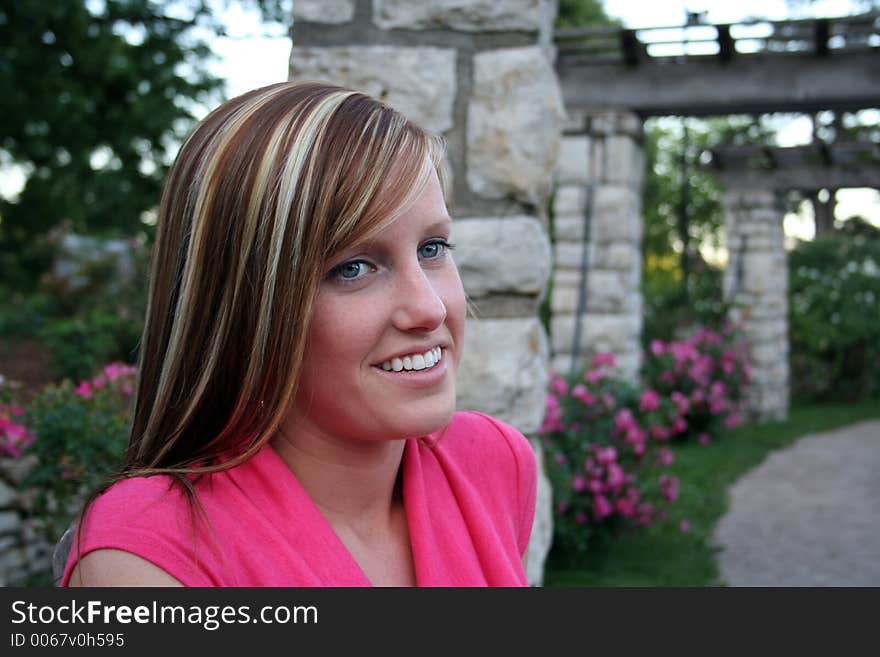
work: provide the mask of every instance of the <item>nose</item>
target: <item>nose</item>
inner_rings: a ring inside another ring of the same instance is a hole
[[[394,311],[392,317],[392,321],[396,328],[405,331],[419,331],[430,332],[440,327],[446,319],[447,310],[444,302],[429,275],[417,262],[398,273],[398,280],[394,290]]]

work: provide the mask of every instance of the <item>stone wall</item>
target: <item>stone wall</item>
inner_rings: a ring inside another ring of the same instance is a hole
[[[749,345],[752,380],[746,404],[749,418],[760,421],[786,418],[789,401],[787,259],[784,247],[783,209],[775,193],[771,190],[736,185],[728,180],[723,201],[729,260],[724,275],[724,297],[734,303],[731,320],[740,326]]]
[[[27,518],[27,511],[33,497],[29,494],[20,492],[20,485],[29,471],[36,465],[32,457],[19,459],[0,457],[0,586],[20,586],[28,584],[35,584],[45,586],[49,584],[47,574],[50,568],[52,547],[42,539],[33,521]]]
[[[554,236],[555,268],[551,305],[553,317],[551,327],[553,368],[563,373],[579,369],[597,352],[615,353],[621,375],[635,379],[640,365],[640,340],[642,324],[642,300],[640,291],[642,226],[641,199],[645,163],[641,120],[634,113],[620,112],[586,113],[572,117],[566,126],[556,178],[557,186],[554,202]]]
[[[556,0],[442,0],[430,3],[413,0],[315,0],[294,2],[290,79],[323,80],[363,90],[390,103],[422,126],[442,134],[449,143],[449,164],[452,172],[455,255],[475,313],[467,321],[465,355],[459,375],[459,407],[480,409],[509,422],[526,434],[535,433],[543,418],[548,365],[548,343],[536,313],[551,269],[551,254],[546,227],[546,207],[558,154],[563,113],[561,95],[552,65],[551,31],[556,9]],[[539,507],[529,553],[529,579],[534,584],[540,584],[551,531],[550,487],[543,475],[539,484]]]

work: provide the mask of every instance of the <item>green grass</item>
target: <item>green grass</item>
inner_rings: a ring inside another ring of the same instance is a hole
[[[545,569],[545,586],[590,586],[605,587],[628,586],[724,586],[720,578],[712,536],[716,524],[728,507],[727,490],[736,480],[762,462],[770,452],[790,445],[806,434],[832,429],[866,419],[880,417],[880,399],[853,404],[838,404],[793,406],[787,421],[745,426],[725,433],[708,446],[686,443],[675,447],[676,460],[669,470],[680,478],[679,500],[673,505],[670,519],[647,528],[623,534],[596,545],[576,563],[566,562],[552,550]],[[691,522],[688,533],[680,532],[679,521],[684,518]]]

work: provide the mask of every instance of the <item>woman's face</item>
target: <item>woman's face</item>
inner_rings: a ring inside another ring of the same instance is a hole
[[[461,282],[449,246],[450,222],[438,178],[434,172],[423,191],[398,219],[381,231],[372,241],[343,253],[329,262],[316,298],[296,403],[287,426],[291,434],[303,429],[342,439],[389,439],[421,436],[439,429],[449,422],[455,408],[455,377],[462,350],[466,302]]]

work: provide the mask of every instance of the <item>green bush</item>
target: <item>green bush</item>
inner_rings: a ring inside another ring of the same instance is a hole
[[[74,317],[51,320],[39,331],[38,337],[51,353],[51,365],[56,374],[62,377],[77,379],[85,378],[102,363],[118,360],[130,362],[134,359],[134,352],[140,336],[141,325],[138,321],[119,315],[109,314],[105,311],[97,309]]]
[[[799,244],[789,255],[789,312],[792,392],[795,397],[807,400],[859,400],[880,393],[880,251],[880,240],[872,240],[862,237],[828,236]]]
[[[58,385],[48,386],[26,405],[19,420],[33,438],[24,453],[37,456],[37,464],[22,485],[36,491],[32,514],[41,521],[42,532],[51,544],[57,541],[78,509],[85,494],[94,489],[109,475],[120,469],[128,440],[130,421],[130,404],[134,383],[134,368],[117,363],[111,363],[89,380],[82,381],[75,387],[68,379]]]
[[[649,257],[646,262],[642,281],[643,309],[644,322],[642,336],[642,347],[647,349],[653,340],[672,341],[681,339],[699,326],[719,328],[724,325],[729,307],[723,299],[722,286],[723,272],[699,259],[694,260],[686,291],[682,284],[680,267],[668,259]]]

